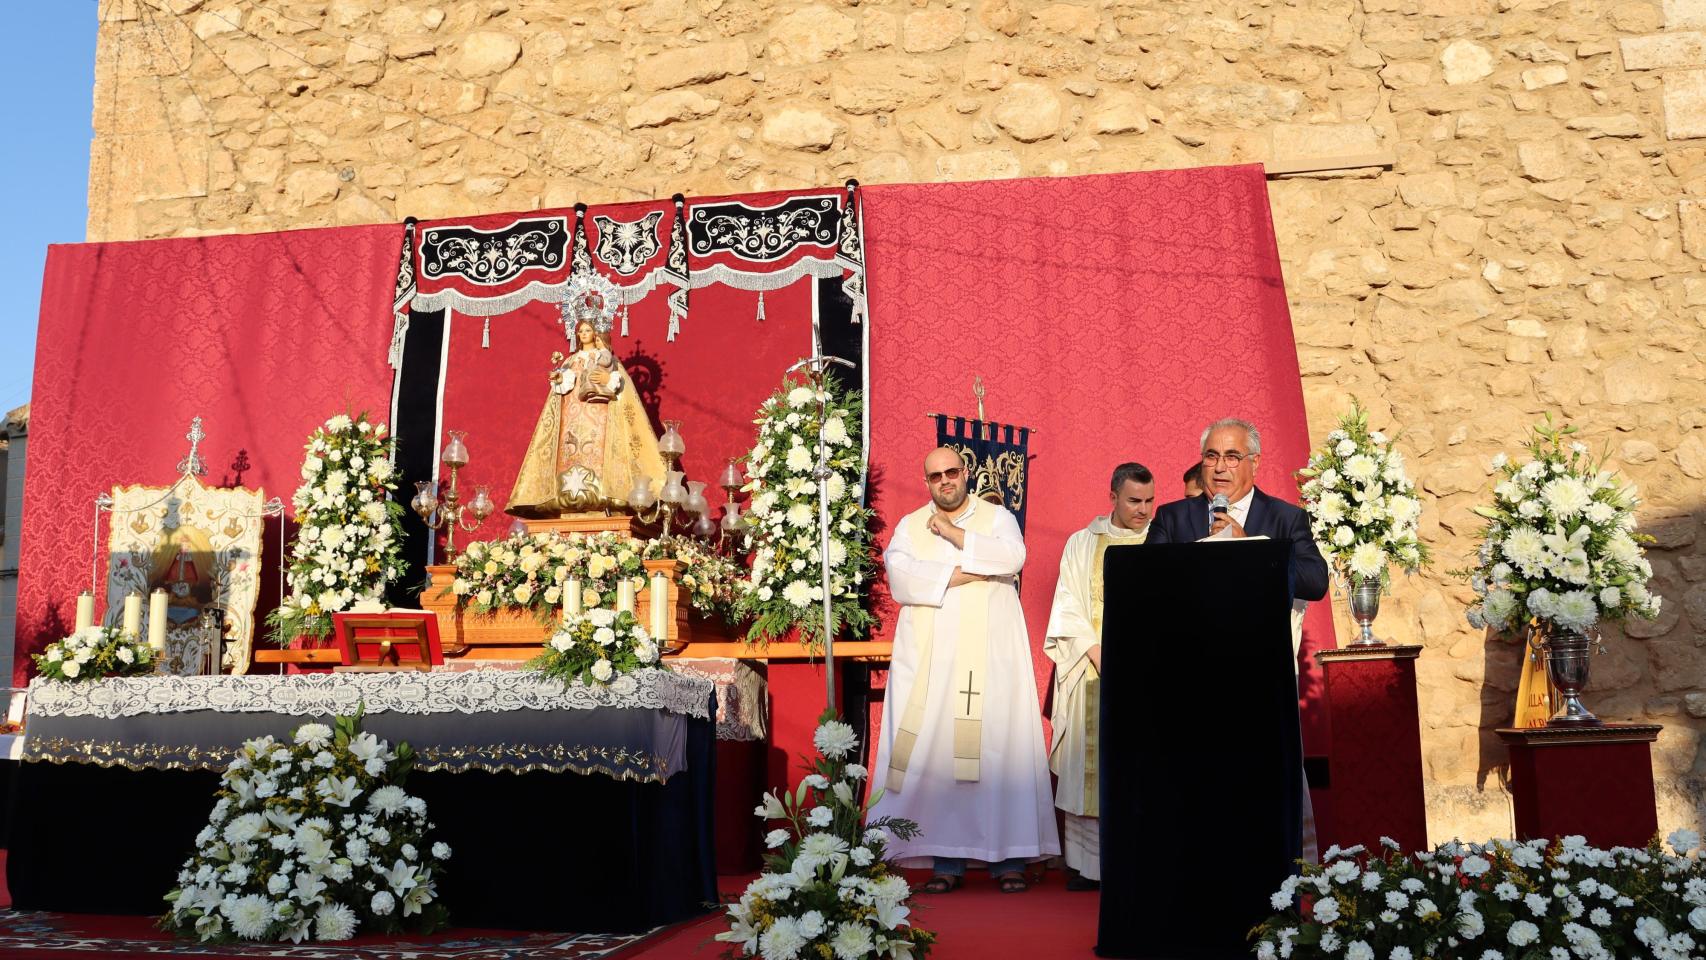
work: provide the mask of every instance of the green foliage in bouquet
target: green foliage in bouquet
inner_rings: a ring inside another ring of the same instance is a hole
[[[865,598],[875,569],[872,528],[875,514],[863,501],[862,397],[830,375],[822,384],[790,378],[758,410],[759,437],[747,460],[750,481],[744,489],[752,494],[748,523],[753,550],[750,583],[741,606],[752,619],[747,638],[761,644],[797,633],[802,643],[822,644],[822,597],[817,464],[817,445],[820,422],[828,449],[829,477],[823,482],[829,503],[829,547],[832,632],[861,636],[874,622]]]
[[[911,840],[919,830],[913,821],[886,817],[867,822],[869,811],[883,793],[877,789],[864,804],[858,800],[869,772],[862,766],[847,761],[858,745],[853,728],[826,710],[813,737],[819,754],[810,773],[793,792],[767,793],[754,814],[779,826],[768,833],[764,873],[749,885],[738,902],[726,908],[730,928],[715,938],[730,945],[726,957],[907,958],[925,958],[936,935],[910,924],[911,891],[904,877],[885,857],[888,835]]]
[[[576,681],[586,684],[607,685],[639,669],[658,667],[661,654],[657,645],[631,612],[606,609],[593,609],[565,620],[547,643],[543,652],[526,665],[530,668],[566,684]]]
[[[146,644],[133,637],[127,637],[116,627],[90,626],[51,644],[41,653],[32,655],[38,674],[48,679],[65,682],[89,682],[107,677],[147,674],[153,672],[155,665],[155,652]]]
[[[177,876],[178,886],[164,897],[172,905],[160,923],[164,929],[205,942],[347,940],[362,928],[389,933],[428,933],[446,926],[449,916],[435,888],[451,850],[443,843],[428,844],[427,804],[402,789],[415,755],[406,743],[395,748],[360,729],[360,711],[355,716],[299,726],[288,744],[268,736],[245,742],[223,775],[209,821],[195,839],[196,848]]]

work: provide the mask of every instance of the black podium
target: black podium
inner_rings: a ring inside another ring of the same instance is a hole
[[[1270,914],[1269,897],[1294,870],[1301,851],[1302,753],[1290,622],[1289,545],[1283,541],[1245,540],[1121,547],[1106,551],[1100,768],[1102,885],[1097,950],[1099,956],[1148,960],[1242,960],[1250,955],[1247,933]]]

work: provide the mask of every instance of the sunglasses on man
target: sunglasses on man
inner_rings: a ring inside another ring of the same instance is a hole
[[[964,472],[964,468],[958,466],[939,471],[927,472],[926,477],[928,483],[934,484],[940,482],[945,479],[950,481],[960,479]]]

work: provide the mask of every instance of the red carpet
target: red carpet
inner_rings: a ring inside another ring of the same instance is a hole
[[[707,960],[721,955],[724,945],[711,939],[724,928],[720,913],[644,937],[454,929],[431,937],[360,937],[345,944],[260,945],[207,947],[176,941],[154,927],[154,918],[12,912],[4,883],[4,851],[0,849],[0,957],[39,960],[51,957],[102,960],[119,957],[185,955],[206,958],[278,958],[282,960],[689,960]],[[961,889],[949,895],[920,895],[913,921],[939,934],[932,957],[941,960],[996,960],[1017,957],[1039,960],[1093,957],[1099,899],[1096,893],[1066,893],[1063,873],[1051,870],[1042,884],[1021,895],[1001,894],[986,872],[973,871]],[[737,897],[751,877],[722,877],[720,883],[724,897]],[[929,878],[926,872],[908,872],[915,886]]]
[[[913,921],[939,935],[931,960],[1049,960],[1094,957],[1099,894],[1066,892],[1063,872],[1051,870],[1043,883],[1022,894],[1002,894],[986,872],[972,872],[961,889],[948,895],[919,895]],[[718,915],[638,946],[632,954],[624,954],[624,960],[708,960],[720,956],[724,945],[711,939],[725,927]],[[720,877],[724,896],[738,896],[748,879]],[[907,872],[916,886],[929,878],[927,872]]]

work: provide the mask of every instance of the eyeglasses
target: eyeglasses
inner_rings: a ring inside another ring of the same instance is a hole
[[[1249,456],[1232,450],[1223,454],[1210,451],[1204,453],[1202,457],[1202,464],[1211,466],[1220,463],[1234,469],[1241,465]]]
[[[950,480],[956,480],[960,479],[964,472],[964,467],[955,467],[940,471],[928,472],[926,475],[927,482],[932,484],[937,483],[945,479]]]

